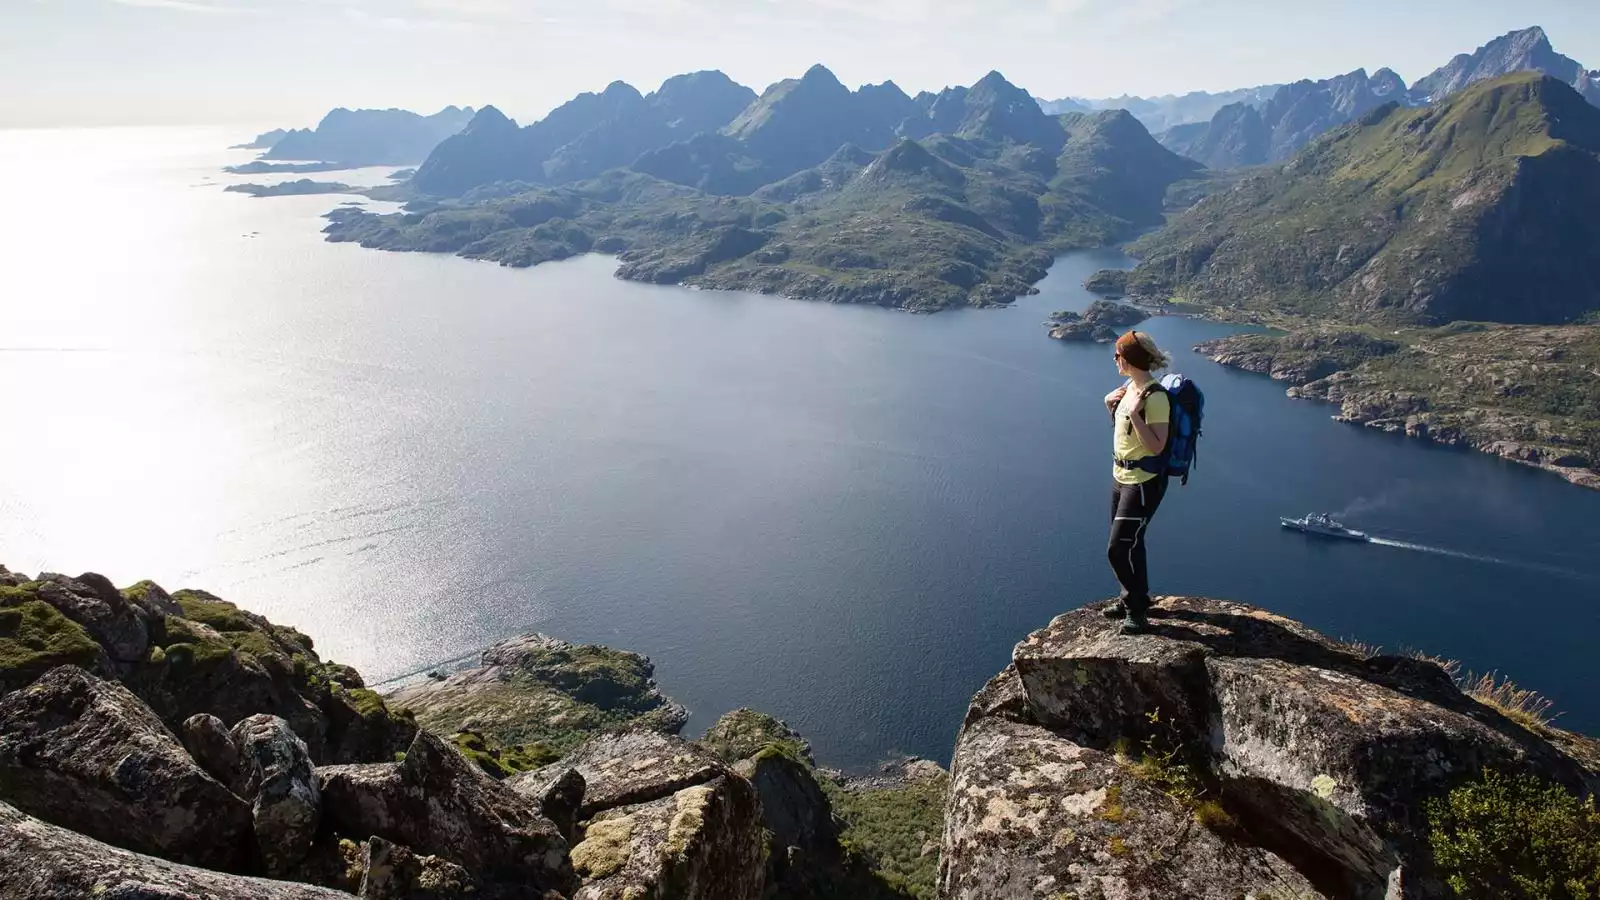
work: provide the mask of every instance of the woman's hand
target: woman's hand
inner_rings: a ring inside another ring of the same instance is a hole
[[[1128,389],[1128,384],[1123,385],[1107,394],[1104,400],[1108,413],[1115,414],[1116,407],[1120,404]]]

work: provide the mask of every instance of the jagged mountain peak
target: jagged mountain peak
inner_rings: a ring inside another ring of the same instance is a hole
[[[831,70],[822,64],[818,63],[810,67],[799,80],[804,83],[836,85],[843,86]]]
[[[857,94],[894,96],[909,101],[913,99],[891,79],[878,84],[867,84],[862,86],[857,90]]]
[[[473,117],[467,126],[468,130],[492,128],[509,125],[516,128],[516,122],[507,116],[494,105],[484,105]]]
[[[630,84],[621,80],[614,80],[602,92],[600,96],[610,98],[642,98],[642,94]]]
[[[1496,78],[1516,71],[1535,70],[1554,77],[1570,85],[1578,85],[1584,73],[1583,67],[1573,60],[1556,52],[1542,26],[1534,26],[1523,30],[1509,32],[1485,44],[1472,53],[1458,55],[1449,63],[1413,84],[1411,90],[1414,95],[1425,102],[1438,102],[1476,82]]]

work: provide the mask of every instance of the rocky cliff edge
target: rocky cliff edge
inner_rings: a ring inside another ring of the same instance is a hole
[[[1581,797],[1598,786],[1592,742],[1536,725],[1527,727],[1466,695],[1438,663],[1406,656],[1368,655],[1287,619],[1245,605],[1195,598],[1162,598],[1146,635],[1121,636],[1112,622],[1090,607],[1063,615],[1015,646],[1012,664],[975,697],[956,743],[939,882],[941,898],[1127,898],[1409,900],[1460,896],[1446,886],[1428,848],[1427,804],[1488,770],[1532,775]]]

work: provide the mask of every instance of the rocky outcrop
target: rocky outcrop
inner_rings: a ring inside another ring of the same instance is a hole
[[[262,712],[285,719],[307,746],[313,761],[341,763],[390,759],[408,744],[417,727],[405,714],[393,711],[348,667],[320,660],[308,636],[249,612],[204,591],[180,591],[172,595],[148,580],[119,591],[104,577],[90,572],[73,578],[45,573],[34,580],[9,571],[0,587],[0,693],[23,686],[55,666],[70,664],[121,682],[151,708],[167,727],[179,733],[194,715],[214,715],[224,726]]]
[[[1066,311],[1053,312],[1047,325],[1051,339],[1067,341],[1108,343],[1115,341],[1123,331],[1149,318],[1149,313],[1137,307],[1105,300],[1095,300],[1082,314]]]
[[[558,766],[578,772],[586,784],[572,863],[584,883],[575,896],[579,900],[629,900],[648,897],[693,900],[752,900],[760,896],[765,879],[766,840],[760,801],[753,785],[712,756],[675,737],[650,732],[601,736],[582,746]],[[546,794],[548,779],[544,773],[530,773],[507,780],[511,788],[537,797]]]
[[[257,714],[234,726],[231,737],[240,757],[240,795],[251,801],[254,833],[262,862],[268,874],[278,877],[293,873],[309,852],[321,819],[319,786],[306,746],[281,718]]]
[[[1012,666],[976,697],[957,744],[940,876],[941,897],[1078,896],[1175,897],[1293,896],[1423,900],[1452,896],[1433,871],[1423,806],[1486,768],[1531,772],[1578,792],[1593,786],[1597,774],[1544,738],[1463,694],[1438,665],[1408,657],[1365,656],[1289,620],[1244,605],[1194,598],[1161,598],[1150,634],[1124,637],[1094,608],[1067,613],[1016,646]]]
[[[837,861],[840,855],[839,839],[830,801],[819,784],[810,765],[776,747],[768,747],[736,765],[734,771],[750,781],[759,797],[763,824],[771,836],[774,879],[782,882],[791,871],[804,872],[807,868],[826,866]]]
[[[641,727],[675,734],[688,718],[686,709],[661,693],[653,679],[653,664],[643,656],[600,646],[573,644],[534,633],[498,643],[483,652],[480,666],[403,688],[387,698],[393,705],[411,710],[420,725],[442,736],[470,729],[509,744],[541,744],[558,753],[571,749],[597,730]]]
[[[1269,376],[1299,386],[1360,365],[1365,361],[1397,352],[1403,345],[1397,342],[1377,339],[1359,331],[1329,330],[1282,335],[1262,334],[1241,334],[1196,345],[1195,351],[1223,365]]]
[[[1279,896],[1318,900],[1324,896],[1286,862],[1268,851],[1240,846],[1197,822],[1191,809],[1132,775],[1128,766],[1109,753],[1087,748],[1039,726],[985,717],[964,730],[956,748],[957,760],[947,818],[940,896],[945,898],[1086,897],[1210,900]]]
[[[515,885],[534,891],[550,890],[565,893],[573,887],[567,844],[554,824],[542,816],[534,803],[483,773],[438,738],[420,731],[399,763],[334,766],[317,770],[324,820],[338,835],[378,836],[419,854],[434,855],[470,871],[483,885],[484,896],[509,896]]]
[[[0,898],[19,900],[222,900],[350,900],[350,894],[308,885],[237,876],[184,865],[118,848],[30,816],[0,801]]]
[[[141,608],[127,601],[103,576],[88,572],[77,579],[45,572],[35,581],[37,597],[80,626],[103,647],[117,674],[125,674],[144,660],[150,644],[148,616]]]
[[[750,758],[769,746],[776,745],[809,764],[814,764],[810,745],[803,737],[786,723],[767,714],[747,708],[740,708],[725,714],[719,718],[696,744],[725,762],[731,764]]]
[[[74,666],[52,670],[26,688],[0,698],[0,799],[53,823],[118,846],[208,868],[239,870],[246,867],[251,830],[250,808],[193,762],[182,746],[144,704],[119,684],[101,681]]]

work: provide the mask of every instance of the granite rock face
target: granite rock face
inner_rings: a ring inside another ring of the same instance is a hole
[[[426,732],[418,732],[402,762],[325,767],[317,771],[324,820],[337,834],[381,837],[421,855],[433,855],[470,871],[483,883],[483,896],[510,896],[516,890],[567,892],[574,885],[567,844],[555,825],[540,814],[536,804],[491,778],[439,739]]]
[[[1285,896],[1308,899],[1325,897],[1290,865],[1269,851],[1240,847],[1195,821],[1193,813],[1179,802],[1134,777],[1113,755],[1079,745],[1043,727],[986,717],[963,731],[958,747],[948,809],[940,896],[947,898],[1084,897],[1208,900],[1235,900],[1242,896]]]
[[[248,865],[251,824],[250,807],[194,763],[180,743],[139,699],[117,683],[101,681],[76,667],[61,667],[44,675],[28,687],[0,698],[0,799],[24,811],[105,842],[184,863],[225,870],[240,870]]]
[[[762,806],[754,785],[709,754],[680,739],[651,731],[596,737],[551,769],[576,770],[586,784],[571,862],[583,881],[575,900],[753,900],[761,896],[766,879],[767,834],[762,824]],[[507,780],[513,789],[531,794],[547,790],[550,779],[543,769]]]
[[[1067,613],[1016,646],[1010,667],[975,697],[956,750],[941,873],[941,897],[977,898],[1040,895],[1155,897],[1301,896],[1382,900],[1451,897],[1432,871],[1422,806],[1487,768],[1533,772],[1580,792],[1594,785],[1597,773],[1556,745],[1463,694],[1439,666],[1407,657],[1364,655],[1290,620],[1244,605],[1203,599],[1162,597],[1149,634],[1123,637],[1095,608]]]
[[[131,852],[34,818],[0,801],[0,898],[11,900],[224,900],[350,900],[348,893],[308,885],[246,877],[197,868]]]
[[[735,772],[751,781],[759,798],[763,825],[771,836],[770,872],[774,882],[789,883],[803,880],[807,871],[835,866],[842,856],[831,804],[810,767],[798,759],[776,749],[767,749],[735,765]]]
[[[292,872],[306,856],[316,835],[321,816],[319,785],[306,745],[280,717],[256,714],[234,726],[231,737],[241,756],[241,795],[251,800],[255,839],[267,874],[280,877]]]

